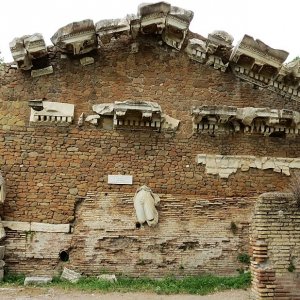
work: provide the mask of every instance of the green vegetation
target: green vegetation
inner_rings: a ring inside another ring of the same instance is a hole
[[[160,280],[156,280],[145,278],[141,278],[119,277],[117,282],[111,282],[103,280],[100,280],[94,277],[84,277],[74,284],[55,277],[51,284],[47,284],[46,286],[56,287],[66,289],[78,289],[84,291],[115,292],[152,292],[160,294],[178,294],[182,293],[203,295],[229,289],[242,289],[250,287],[250,273],[246,273],[233,277],[219,277],[210,275],[206,276],[198,276],[186,277],[182,279],[177,279],[174,277],[165,278]],[[23,284],[24,276],[18,276],[6,275],[4,281],[0,285],[11,285],[9,284],[19,285]]]
[[[235,222],[233,221],[231,221],[230,227],[230,231],[231,230],[233,234],[237,234],[238,230],[238,228]]]
[[[289,272],[294,272],[296,268],[292,261],[291,261],[287,269],[288,269]]]
[[[237,257],[240,262],[248,265],[250,264],[250,256],[246,253],[242,253],[238,254],[238,257]]]

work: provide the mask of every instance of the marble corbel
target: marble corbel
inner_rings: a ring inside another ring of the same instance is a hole
[[[153,193],[151,189],[145,185],[144,185],[137,189],[137,190],[133,199],[137,220],[140,225],[144,224],[146,221],[149,226],[155,226],[158,222],[158,213],[155,207],[160,202],[160,198],[157,194]]]
[[[205,41],[199,39],[193,38],[188,41],[188,44],[185,50],[188,55],[191,59],[201,63],[205,63],[207,59],[207,52],[206,45]]]
[[[36,33],[32,35],[27,35],[20,38],[16,38],[10,43],[10,47],[12,55],[19,68],[25,70],[31,70],[31,76],[34,77],[45,75],[53,73],[53,69],[52,66],[49,66],[48,59],[48,53],[46,45],[43,37],[40,33]]]
[[[163,2],[159,2],[157,3],[148,4],[146,3],[140,4],[138,7],[138,16],[140,19],[140,30],[142,34],[162,34],[162,33],[165,28],[166,21],[166,17],[169,13],[171,9],[171,5],[169,3]]]
[[[233,50],[230,57],[230,61],[233,66],[233,70],[236,75],[237,76],[243,79],[261,87],[267,87],[273,83],[273,79],[277,76],[281,68],[283,63],[286,59],[288,55],[288,52],[282,50],[274,49],[270,47],[258,39],[254,40],[252,36],[245,35],[241,41],[240,40]]]
[[[294,100],[299,100],[300,94],[300,58],[298,58],[286,64],[282,65],[278,75],[277,76],[271,83],[269,87],[269,89],[279,93],[283,96]]]
[[[165,28],[162,34],[162,38],[165,43],[170,46],[178,50],[180,50],[188,32],[189,26],[193,18],[194,13],[192,11],[173,6],[171,6],[171,9],[166,18]]]
[[[231,35],[224,31],[215,31],[210,34],[209,34],[207,39],[206,42],[206,46],[208,58],[206,64],[212,66],[216,69],[223,71],[221,72],[225,72],[229,64],[229,59],[232,47],[233,39]]]
[[[63,52],[68,54],[77,55],[85,54],[97,48],[98,46],[96,33],[94,24],[92,20],[88,19],[85,20],[71,23],[59,29],[51,38],[51,40],[55,46],[56,46]]]
[[[72,104],[55,102],[45,101],[42,99],[35,100],[29,100],[29,106],[31,107],[30,122],[43,122],[64,123],[72,123],[74,116],[74,105]]]
[[[17,65],[19,69],[26,70],[30,70],[32,67],[32,61],[26,49],[24,43],[24,39],[29,36],[24,36],[20,38],[14,38],[9,44],[10,50],[13,58]]]
[[[237,108],[230,106],[217,106],[213,105],[209,106],[207,105],[192,108],[193,124],[193,128],[194,132],[205,132],[214,133],[217,131],[223,131],[225,130],[238,132],[241,128],[239,123],[235,120],[237,112]]]
[[[117,38],[120,36],[124,34],[129,35],[130,31],[130,24],[128,20],[126,19],[109,19],[105,20],[101,20],[95,24],[96,32],[97,36],[98,34],[98,38],[101,43],[106,44],[110,42],[112,38]]]

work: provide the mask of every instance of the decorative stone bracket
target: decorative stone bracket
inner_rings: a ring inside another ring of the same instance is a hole
[[[39,33],[35,33],[37,34],[23,36],[23,37],[13,39],[13,41],[9,44],[11,52],[15,62],[16,62],[19,69],[25,70],[29,70],[34,68],[31,73],[32,77],[36,77],[39,76],[53,73],[53,67],[48,65],[48,54],[46,45],[43,36]],[[35,63],[39,67],[34,67]]]
[[[72,123],[74,116],[74,104],[63,103],[44,101],[41,99],[36,100],[29,100],[29,106],[31,107],[30,122],[39,122],[66,123]]]
[[[173,118],[162,113],[161,107],[156,102],[127,100],[122,102],[117,101],[114,103],[107,103],[95,105],[93,107],[93,111],[97,113],[97,115],[88,115],[85,121],[95,125],[99,125],[104,129],[118,129],[145,130],[161,131],[161,129],[166,130],[177,130],[180,121]]]
[[[241,131],[246,132],[254,132],[261,133],[267,136],[281,136],[287,134],[298,134],[300,127],[300,112],[284,109],[280,110],[267,108],[258,108],[250,107],[240,108],[229,106],[200,106],[200,107],[192,107],[193,125],[194,132],[205,132],[214,133],[218,131],[222,131],[237,132]]]
[[[205,165],[205,169],[207,174],[218,175],[222,178],[228,178],[232,174],[236,173],[239,168],[242,171],[247,171],[251,168],[255,168],[263,170],[271,169],[275,172],[281,173],[290,176],[290,169],[300,169],[300,158],[294,158],[272,157],[260,157],[241,155],[218,155],[200,154],[196,156],[196,163]]]

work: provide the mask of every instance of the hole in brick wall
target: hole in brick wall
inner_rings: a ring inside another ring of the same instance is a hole
[[[106,191],[105,196],[108,196],[108,193]]]
[[[286,133],[282,131],[277,131],[279,132],[274,132],[270,134],[270,137],[274,137],[285,138],[286,137]]]
[[[62,250],[61,252],[60,250],[59,256],[60,260],[64,262],[67,262],[69,259],[69,255],[68,251]]]
[[[140,229],[141,228],[141,224],[138,222],[136,222],[136,229]]]

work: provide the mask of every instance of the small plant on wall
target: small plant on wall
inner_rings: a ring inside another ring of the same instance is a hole
[[[230,228],[230,229],[233,234],[237,234],[238,230],[238,227],[234,221],[231,221]]]
[[[241,253],[237,255],[239,256],[237,257],[240,262],[244,264],[249,265],[250,263],[250,258],[249,254],[245,253]]]

